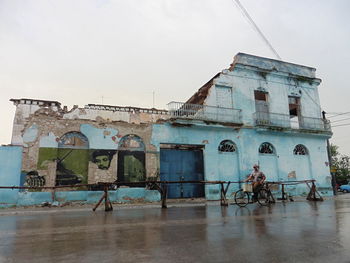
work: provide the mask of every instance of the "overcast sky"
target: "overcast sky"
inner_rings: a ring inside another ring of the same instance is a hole
[[[67,106],[97,103],[143,107],[153,107],[152,92],[155,91],[155,107],[164,109],[169,101],[185,101],[202,85],[218,72],[228,67],[236,53],[243,52],[260,56],[275,58],[273,54],[239,11],[232,0],[50,0],[0,0],[0,124],[0,144],[9,144],[15,107],[9,102],[9,98],[33,98],[58,101]],[[350,72],[350,1],[306,0],[240,0],[284,61],[315,67],[317,76],[323,80],[319,88],[322,109],[328,112],[350,112],[350,91],[347,79]],[[340,146],[340,152],[350,155],[350,126],[335,127],[332,142]],[[340,115],[332,120],[350,118],[350,115]],[[333,124],[350,123],[350,119]]]

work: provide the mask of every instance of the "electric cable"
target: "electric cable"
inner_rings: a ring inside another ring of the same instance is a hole
[[[346,120],[349,120],[350,118],[347,118],[343,119],[332,121],[332,123],[338,122]]]
[[[261,30],[250,15],[249,14],[247,10],[242,4],[239,0],[232,0],[232,1],[238,9],[244,16],[249,23],[250,23],[253,28],[259,35],[262,39],[264,41],[279,60],[283,60],[282,59],[269,41],[265,36]],[[319,103],[315,101],[305,88],[301,86],[301,87],[307,95],[319,108],[322,112],[322,108]],[[346,112],[344,113],[337,113],[336,112],[334,116],[330,116],[327,118],[332,118],[338,116],[348,114],[350,114],[350,112]],[[338,127],[338,125],[336,126],[331,126],[334,127]]]
[[[333,126],[331,127],[334,128],[335,127],[348,126],[350,125],[350,123],[346,123],[348,124],[341,124]]]
[[[342,112],[344,113],[340,113],[330,117],[328,118],[333,118],[337,116],[350,114],[350,112]]]
[[[342,114],[345,112],[327,112],[327,114],[331,115],[335,115]]]
[[[303,90],[309,97],[316,105],[317,106],[318,106],[322,113],[322,108],[319,103],[315,101],[305,88],[302,86],[300,86]]]
[[[232,1],[243,15],[245,16],[248,21],[253,27],[253,28],[259,35],[262,39],[268,46],[270,49],[275,55],[279,60],[283,60],[282,59],[272,45],[268,40],[260,29],[249,14],[247,10],[244,7],[239,0],[232,0]]]

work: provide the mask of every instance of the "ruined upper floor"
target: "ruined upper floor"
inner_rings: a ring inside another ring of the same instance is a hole
[[[12,144],[22,144],[22,137],[25,126],[34,117],[44,116],[58,120],[83,120],[101,123],[123,122],[131,124],[152,124],[160,121],[187,120],[197,120],[206,122],[207,124],[216,123],[240,127],[253,127],[277,128],[297,130],[307,130],[330,133],[330,126],[328,122],[322,119],[318,90],[321,80],[316,77],[314,68],[241,53],[237,53],[230,67],[218,73],[205,84],[191,97],[185,102],[170,102],[167,110],[151,108],[145,108],[92,104],[88,104],[83,107],[74,106],[70,109],[66,106],[62,107],[60,102],[56,101],[33,99],[10,99],[17,106],[14,122]]]

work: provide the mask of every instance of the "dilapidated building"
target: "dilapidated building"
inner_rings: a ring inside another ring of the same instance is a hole
[[[118,181],[127,183],[154,179],[171,181],[202,180],[215,180],[238,181],[244,179],[251,171],[253,164],[259,163],[262,171],[266,174],[269,181],[316,179],[319,190],[326,195],[330,195],[332,191],[329,171],[326,142],[332,135],[329,122],[322,118],[318,93],[318,87],[321,82],[315,75],[315,69],[308,67],[270,59],[239,53],[235,57],[230,67],[217,74],[195,93],[187,102],[169,102],[167,110],[89,104],[82,108],[76,106],[69,110],[56,101],[28,99],[10,99],[16,107],[11,146],[22,146],[22,163],[18,185],[49,186]],[[175,184],[169,187],[168,198],[204,197],[211,201],[219,198],[219,189],[217,185]],[[147,189],[141,184],[115,189],[115,200],[122,201],[137,199],[154,201],[160,199],[157,191]],[[67,200],[87,201],[95,196],[94,189],[56,192],[56,194]],[[307,194],[307,190],[303,185],[290,190],[299,195]],[[45,193],[19,192],[17,201],[29,194],[35,199],[35,194],[42,194],[44,199]],[[239,184],[233,184],[228,191],[228,198],[238,189]],[[6,185],[6,180],[0,177],[2,185]]]

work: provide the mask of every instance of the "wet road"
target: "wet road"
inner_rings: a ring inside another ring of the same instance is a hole
[[[94,213],[90,211],[62,211],[51,213],[43,213],[12,215],[0,212],[0,262],[199,262],[350,262],[350,194],[338,199],[315,203],[310,202],[278,203],[270,207],[260,207],[254,204],[242,209],[232,205],[226,208],[215,205],[183,207],[171,207],[167,209],[153,208],[124,208],[107,213],[100,211]]]

